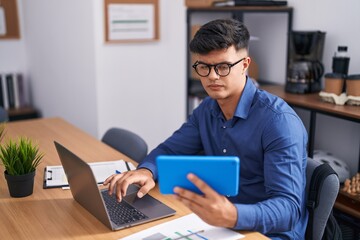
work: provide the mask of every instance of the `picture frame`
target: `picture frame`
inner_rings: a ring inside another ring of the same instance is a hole
[[[20,39],[20,34],[19,21],[18,14],[17,1],[15,0],[0,0],[0,40],[15,39]]]
[[[104,0],[105,32],[105,43],[119,43],[140,42],[157,41],[160,39],[159,26],[159,0]]]

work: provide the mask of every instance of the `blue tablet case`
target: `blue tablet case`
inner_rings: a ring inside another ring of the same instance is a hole
[[[157,157],[156,161],[158,169],[158,179],[160,191],[163,194],[174,194],[173,190],[175,186],[178,186],[192,191],[201,194],[200,190],[192,183],[186,177],[188,173],[193,173],[204,181],[221,195],[233,196],[237,195],[239,187],[239,181],[240,161],[238,157],[234,156],[202,156],[198,155],[194,156],[168,155],[161,155]]]

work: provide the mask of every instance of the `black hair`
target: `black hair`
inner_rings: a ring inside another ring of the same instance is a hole
[[[226,49],[232,46],[234,46],[236,50],[243,49],[248,50],[248,46],[250,37],[249,31],[243,23],[235,19],[217,19],[209,22],[202,26],[196,33],[193,39],[189,45],[190,51],[194,53],[206,54],[214,50]]]

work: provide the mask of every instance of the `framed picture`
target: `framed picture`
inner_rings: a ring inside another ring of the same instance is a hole
[[[159,40],[159,0],[105,0],[104,8],[105,14],[105,42],[111,43],[122,42],[134,42],[155,41]]]
[[[19,23],[17,5],[17,1],[15,0],[0,0],[0,40],[3,39],[19,39],[20,37]]]

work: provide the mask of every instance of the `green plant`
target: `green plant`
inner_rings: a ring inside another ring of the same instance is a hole
[[[9,140],[4,144],[0,144],[0,158],[6,170],[9,175],[21,175],[29,173],[35,171],[37,166],[40,164],[42,158],[43,158],[44,154],[39,152],[39,147],[35,144],[29,139],[24,137],[20,137],[17,141]],[[0,127],[0,137],[2,132]]]

